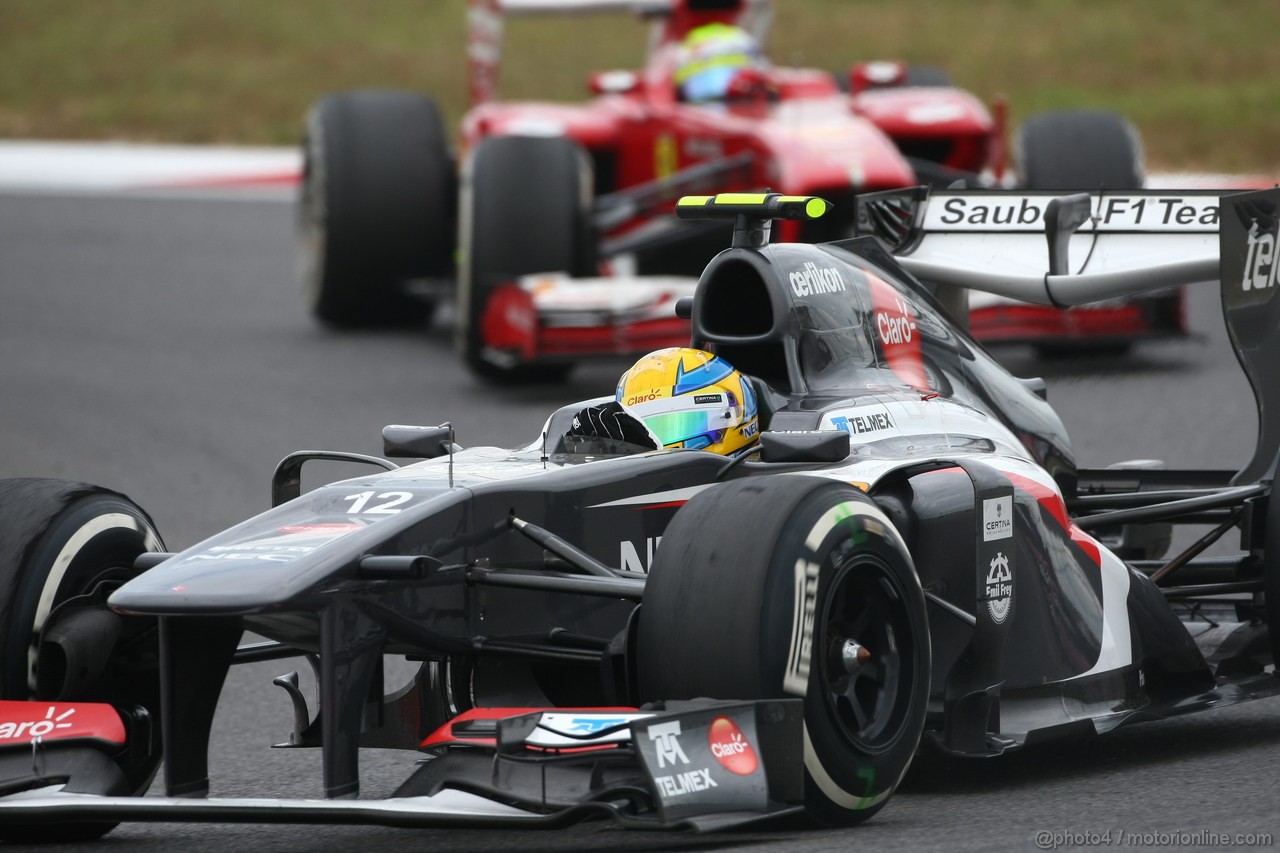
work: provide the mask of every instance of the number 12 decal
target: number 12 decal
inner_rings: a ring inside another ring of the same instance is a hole
[[[372,490],[340,498],[344,501],[352,501],[352,506],[347,510],[347,514],[394,514],[401,511],[400,506],[411,500],[413,496],[411,492],[395,491],[376,493]],[[370,501],[375,499],[382,502],[369,505]]]

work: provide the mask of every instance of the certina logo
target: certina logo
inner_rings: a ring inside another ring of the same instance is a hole
[[[1277,242],[1280,237],[1280,224],[1278,224],[1276,233],[1261,233],[1258,222],[1254,220],[1247,235],[1247,250],[1241,283],[1243,291],[1268,289],[1275,286],[1277,281],[1277,272],[1280,267],[1276,257]]]
[[[648,738],[654,742],[658,761],[658,768],[670,766],[676,766],[677,762],[686,765],[690,763],[680,744],[679,739],[681,728],[679,720],[670,722],[652,725],[648,728]]]
[[[709,404],[722,402],[722,397],[718,394],[709,394],[705,395],[695,395],[694,400],[694,404]]]
[[[0,723],[0,740],[7,739],[30,739],[44,737],[59,729],[72,727],[72,723],[67,721],[75,712],[75,708],[70,708],[58,714],[56,707],[50,705],[44,719],[39,720],[11,721]]]
[[[1009,538],[1013,537],[1013,500],[1012,496],[983,500],[983,541],[987,542]]]
[[[728,717],[722,716],[714,719],[708,730],[708,745],[712,754],[723,767],[737,775],[749,775],[755,772],[759,765],[759,761],[755,751],[735,722]]]
[[[892,311],[877,312],[876,326],[881,342],[885,344],[900,344],[912,342],[916,328],[914,317],[907,305],[902,299],[895,297]]]
[[[1008,559],[1001,551],[992,560],[986,577],[985,592],[989,614],[995,623],[1002,624],[1007,618],[1011,609],[1012,577]]]
[[[845,291],[848,287],[836,267],[819,268],[812,262],[806,262],[801,270],[790,273],[789,279],[793,292],[797,297]]]

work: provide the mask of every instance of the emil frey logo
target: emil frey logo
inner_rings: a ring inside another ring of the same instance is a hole
[[[789,279],[793,292],[797,297],[845,291],[847,287],[838,269],[834,267],[819,268],[812,262],[806,262],[801,270],[790,273]]]
[[[1247,251],[1241,283],[1243,291],[1268,289],[1276,286],[1278,269],[1280,265],[1277,261],[1277,242],[1280,237],[1280,223],[1276,233],[1260,233],[1259,222],[1253,221],[1247,236]]]
[[[999,551],[991,561],[986,579],[986,595],[989,614],[995,623],[1002,624],[1007,618],[1011,609],[1012,583],[1012,575],[1007,557]]]
[[[6,722],[0,723],[0,740],[24,738],[32,739],[46,736],[59,729],[72,727],[72,723],[65,721],[75,713],[75,708],[69,708],[58,715],[56,707],[50,706],[43,720],[31,720],[16,722]]]

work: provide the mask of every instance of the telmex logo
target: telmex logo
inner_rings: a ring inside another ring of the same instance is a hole
[[[648,735],[649,739],[654,742],[658,761],[658,767],[675,766],[679,763],[686,764],[690,763],[680,744],[679,739],[681,728],[679,720],[670,722],[649,726]]]
[[[801,270],[790,272],[789,280],[794,294],[799,297],[825,293],[842,292],[846,290],[847,286],[836,267],[819,268],[812,262],[806,262]]]
[[[1242,275],[1241,286],[1244,291],[1268,289],[1276,286],[1278,266],[1276,255],[1277,240],[1280,236],[1280,223],[1277,223],[1277,233],[1260,233],[1258,222],[1254,220],[1247,235],[1247,253]]]

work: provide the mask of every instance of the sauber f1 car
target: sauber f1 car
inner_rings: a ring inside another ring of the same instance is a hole
[[[31,840],[98,836],[120,821],[378,822],[403,826],[547,826],[601,814],[627,826],[719,828],[801,811],[828,826],[861,822],[885,805],[922,746],[961,756],[994,756],[1055,735],[1091,732],[1271,695],[1280,629],[1280,503],[1272,495],[1280,441],[1280,290],[1277,286],[1280,189],[1232,196],[1146,191],[1110,208],[1107,198],[921,190],[865,198],[860,213],[877,235],[821,244],[771,242],[771,221],[808,224],[827,212],[824,200],[773,194],[688,197],[676,204],[681,217],[732,224],[732,246],[712,259],[682,312],[691,322],[693,344],[736,366],[757,389],[761,430],[755,451],[730,458],[700,450],[649,450],[570,429],[578,410],[613,398],[576,402],[551,413],[540,435],[514,450],[461,446],[450,426],[384,428],[385,458],[308,450],[287,456],[272,475],[273,508],[179,553],[167,553],[149,515],[121,494],[81,483],[32,479],[0,481],[0,613],[0,837]],[[1218,283],[1230,339],[1258,400],[1257,450],[1243,470],[1081,469],[1041,381],[1013,378],[953,321],[932,292],[960,286],[1058,306],[1141,292],[1178,282]],[[317,674],[319,711],[309,708],[294,671],[275,680],[293,699],[294,727],[282,720],[281,745],[321,750],[324,800],[209,799],[209,735],[221,685],[233,664],[302,656]],[[363,746],[418,750],[425,760],[390,798],[358,800],[358,757]],[[980,206],[1035,215],[1043,230],[963,228],[951,212]],[[302,466],[325,459],[365,462],[377,471],[301,493]],[[416,661],[416,675],[398,690],[384,690],[384,655]],[[1211,528],[1180,553],[1167,554],[1172,528]],[[1239,537],[1233,556],[1202,556],[1229,533]],[[140,796],[163,763],[166,796]]]
[[[476,374],[494,380],[562,377],[576,359],[603,354],[636,354],[688,340],[688,324],[672,315],[673,302],[692,293],[696,277],[729,237],[723,226],[680,227],[671,216],[676,197],[693,192],[760,191],[819,195],[836,203],[835,211],[817,222],[780,222],[775,235],[785,241],[820,241],[849,236],[856,194],[927,183],[937,186],[1007,182],[1003,104],[990,110],[935,69],[890,62],[857,63],[843,80],[824,71],[768,65],[757,53],[771,20],[769,0],[474,0],[469,17],[473,109],[463,119],[457,165],[438,109],[429,98],[412,92],[361,91],[333,95],[316,104],[307,121],[299,215],[305,288],[313,314],[334,328],[422,322],[437,297],[456,291],[456,331],[461,355]],[[654,19],[651,49],[643,69],[593,73],[586,104],[495,101],[504,14],[611,9],[633,11]],[[1133,189],[1143,186],[1142,148],[1132,125],[1118,116],[1093,110],[1032,115],[1020,128],[1013,145],[1021,187],[1052,190]],[[1113,344],[1183,329],[1180,290],[1153,299],[1067,313],[1052,307],[981,305],[972,318],[980,337],[1053,341],[1100,337]],[[689,91],[688,69],[702,64],[710,75],[732,69],[717,99]],[[756,45],[729,43],[729,53],[699,57],[698,32],[736,31]]]

